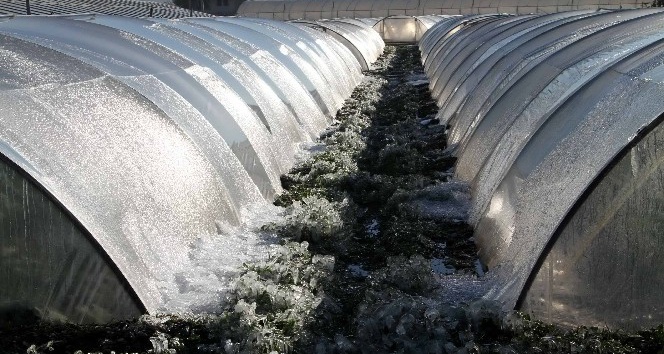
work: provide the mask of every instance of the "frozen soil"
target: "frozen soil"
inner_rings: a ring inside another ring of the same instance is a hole
[[[268,259],[245,265],[235,281],[229,300],[216,314],[145,316],[138,320],[98,326],[38,322],[28,314],[11,323],[0,323],[0,353],[136,352],[149,353],[495,353],[599,353],[660,352],[664,344],[664,327],[633,333],[593,328],[561,328],[544,324],[517,313],[502,313],[496,304],[482,300],[484,270],[478,260],[471,229],[466,222],[469,200],[467,185],[451,179],[455,159],[446,149],[445,129],[434,118],[437,109],[430,99],[416,46],[389,47],[337,115],[336,123],[321,136],[320,144],[281,181],[285,191],[274,203],[284,208],[282,218],[263,226],[262,232],[273,234],[282,241]]]

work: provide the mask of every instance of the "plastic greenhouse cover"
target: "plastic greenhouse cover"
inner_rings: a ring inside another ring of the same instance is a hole
[[[343,22],[330,21],[322,22],[319,21],[318,24],[331,29],[341,34],[349,40],[357,50],[361,52],[365,62],[370,64],[377,59],[380,54],[378,53],[380,46],[376,45],[376,37],[371,37],[363,34],[368,33],[367,28]],[[361,37],[358,33],[362,33]]]
[[[317,54],[312,55],[309,54],[313,61],[322,58],[321,64],[326,63],[328,65],[322,65],[322,69],[327,69],[330,65],[340,70],[342,62],[355,78],[359,73],[354,61],[347,51],[336,42],[325,36],[318,31],[313,31],[308,28],[297,28],[299,25],[292,25],[282,22],[271,22],[269,23],[264,23],[265,26],[277,28],[285,34],[290,36],[303,35],[302,31],[308,34],[312,40],[306,47],[302,41],[298,42],[297,46],[303,50],[306,48],[312,50]],[[323,75],[330,83],[338,85],[340,92],[346,92],[350,93],[347,83],[341,83],[335,82],[342,77],[333,74],[328,70],[324,70]],[[250,18],[246,20],[252,21]]]
[[[367,66],[376,60],[383,50],[382,40],[377,33],[374,37],[370,35],[376,32],[368,32],[373,30],[353,24],[336,21],[319,21],[318,23],[323,26],[338,32],[348,39],[362,54]]]
[[[307,90],[312,97],[326,116],[330,114],[326,103],[322,98],[329,90],[323,90],[320,94],[319,91],[323,85],[323,79],[320,73],[313,68],[301,51],[293,48],[298,48],[292,40],[278,36],[274,36],[268,31],[247,21],[240,22],[220,21],[216,20],[218,27],[214,27],[213,23],[205,22],[197,22],[203,25],[212,27],[217,30],[222,31],[230,35],[240,38],[244,38],[248,37],[261,48],[265,49],[269,52],[276,58],[280,58],[290,71],[297,77],[299,81],[306,85]]]
[[[466,26],[469,26],[474,24],[494,17],[495,16],[476,16],[457,16],[449,17],[448,21],[442,21],[434,27],[427,31],[420,42],[422,46],[426,45],[429,49],[424,48],[423,56],[425,71],[429,74],[431,65],[435,65],[436,62],[431,59],[444,48],[443,44],[456,33]]]
[[[342,95],[335,102],[335,107],[331,114],[336,114],[336,110],[343,104],[343,97],[347,97],[352,92],[352,88],[358,83],[361,76],[361,67],[350,51],[340,43],[329,36],[321,32],[299,24],[293,24],[285,27],[283,23],[271,24],[282,28],[287,32],[294,34],[295,28],[309,35],[311,40],[306,48],[313,50],[318,61],[318,63],[324,67],[324,75],[335,91]],[[351,75],[337,75],[338,70],[344,70]],[[298,47],[305,48],[304,42],[299,42]]]
[[[542,34],[552,29],[570,22],[586,17],[598,15],[595,13],[577,13],[569,12],[570,17],[557,18],[551,21],[546,17],[536,17],[532,19],[532,27],[527,28],[506,40],[500,42],[497,46],[493,48],[490,55],[484,56],[478,59],[479,63],[473,70],[451,93],[450,97],[439,96],[437,99],[439,103],[445,102],[438,114],[439,119],[443,119],[446,123],[469,98],[472,92],[476,89],[478,84],[488,75],[500,58],[507,56],[521,45]]]
[[[299,20],[295,23],[307,25],[315,29],[321,28],[327,33],[342,43],[351,51],[363,70],[368,70],[369,66],[371,54],[368,53],[369,47],[368,43],[362,43],[358,36],[356,36],[354,32],[350,31],[344,26],[337,25],[330,21],[323,22],[321,21],[305,21]],[[347,26],[352,26],[348,24],[344,24]]]
[[[100,254],[98,245],[70,217],[66,212],[28,178],[3,157],[0,161],[0,174],[3,184],[0,208],[3,214],[0,224],[4,235],[10,236],[0,238],[0,248],[4,251],[0,261],[2,287],[0,293],[5,311],[36,310],[45,318],[61,320],[65,318],[77,323],[105,322],[139,317],[144,310],[126,281],[104,254]],[[3,144],[0,152],[16,153]],[[45,291],[34,291],[41,288]]]
[[[439,88],[437,93],[432,94],[440,97],[440,95],[449,96],[450,93],[444,90],[448,85],[459,66],[463,64],[472,64],[473,62],[468,60],[468,56],[474,53],[480,53],[480,47],[485,43],[495,38],[505,31],[524,22],[529,20],[531,16],[521,16],[517,17],[510,17],[498,19],[489,25],[481,26],[474,28],[468,40],[474,44],[470,46],[461,44],[455,46],[443,57],[438,60],[439,64],[437,70],[439,79],[435,82],[434,87]]]
[[[158,283],[171,277],[174,269],[186,262],[187,237],[213,231],[215,220],[233,220],[236,215],[228,200],[228,194],[214,169],[180,129],[160,110],[144,97],[115,79],[81,62],[41,47],[37,52],[48,53],[45,57],[38,54],[20,58],[17,63],[30,66],[32,76],[43,77],[42,81],[51,83],[3,93],[2,139],[31,165],[25,167],[20,160],[15,160],[66,207],[96,239],[126,277],[149,311],[155,310],[161,303]],[[81,81],[64,85],[56,79],[56,71],[68,76],[78,75]],[[58,59],[45,66],[28,58],[50,57]],[[20,66],[7,68],[16,72],[26,69]],[[106,102],[114,102],[118,106],[108,107]],[[188,168],[180,168],[185,160]],[[79,76],[87,72],[90,78]],[[170,178],[161,178],[166,173]]]
[[[454,127],[450,135],[452,144],[457,143],[470,127],[477,123],[509,86],[536,64],[544,60],[558,49],[602,29],[610,26],[616,22],[624,21],[654,12],[653,10],[637,10],[618,13],[602,13],[568,22],[554,28],[539,28],[535,31],[530,32],[516,43],[509,43],[505,48],[495,53],[492,61],[487,61],[487,65],[494,65],[480,81],[473,92],[458,110],[454,119],[449,121]],[[508,55],[502,55],[504,50],[509,50]],[[447,120],[444,115],[439,118]]]
[[[217,100],[230,104],[249,106],[239,108],[242,117],[253,117],[261,120],[267,130],[257,128],[253,133],[262,135],[262,139],[268,140],[268,145],[273,146],[279,142],[282,148],[275,151],[279,174],[287,170],[292,164],[296,145],[299,141],[298,136],[290,136],[291,132],[297,132],[298,125],[281,101],[272,90],[252,69],[247,67],[217,46],[210,46],[209,42],[182,30],[174,28],[167,24],[175,21],[167,21],[159,24],[149,21],[107,16],[103,17],[97,16],[95,22],[121,29],[157,42],[182,55],[202,68],[209,68],[217,75],[222,82],[230,86],[233,92],[226,88],[223,97],[217,96]],[[241,99],[229,100],[237,93]],[[245,191],[237,194],[247,195]],[[264,115],[263,110],[269,113]]]
[[[235,116],[248,118],[253,117],[255,122],[262,117],[263,127],[256,125],[250,127],[249,134],[258,137],[260,143],[265,145],[264,149],[279,143],[283,147],[277,151],[273,151],[276,162],[274,174],[280,174],[287,170],[292,164],[295,144],[301,141],[301,137],[298,133],[298,125],[295,119],[284,104],[254,70],[247,66],[244,61],[238,60],[222,50],[223,46],[210,46],[208,42],[193,34],[202,31],[179,21],[163,21],[157,25],[153,23],[142,31],[148,30],[151,34],[142,33],[159,39],[159,43],[176,51],[181,52],[197,64],[197,68],[205,68],[201,70],[193,70],[191,74],[202,77],[200,79],[217,100],[232,108]],[[270,197],[274,188],[266,186],[264,194]],[[234,92],[239,92],[242,99],[237,98]],[[255,112],[260,112],[260,116],[256,117]],[[263,110],[270,114],[262,115]],[[222,67],[217,63],[221,59]],[[137,33],[137,29],[133,29],[133,33]],[[177,22],[178,28],[173,27]]]
[[[374,26],[374,29],[378,31],[386,42],[417,42],[418,26],[418,22],[415,17],[407,16],[391,16],[383,19]]]
[[[339,20],[350,21],[356,20],[361,22],[364,23],[364,24],[372,27],[379,19],[377,18],[359,18],[355,19],[341,19]]]
[[[450,14],[458,15],[506,13],[528,14],[533,13],[550,13],[567,11],[630,8],[642,8],[644,3],[634,0],[614,0],[608,1],[588,0],[573,2],[566,0],[542,0],[537,2],[508,0],[496,1],[476,1],[472,3],[460,0],[431,1],[399,0],[364,0],[360,2],[349,0],[325,0],[321,1],[247,1],[241,4],[237,14],[244,16],[251,16],[255,14],[268,15],[288,20],[301,18],[312,19],[318,19],[326,13],[327,18],[342,18],[347,17],[356,18],[395,15],[417,15]],[[322,11],[317,7],[311,11],[301,8],[300,4],[311,6],[315,4],[323,7],[333,5],[333,10]]]
[[[468,169],[473,177],[477,176],[476,184],[479,197],[473,213],[473,221],[485,210],[488,199],[518,152],[532,134],[552,112],[583,85],[617,61],[639,49],[662,38],[660,25],[656,20],[664,15],[659,14],[626,22],[585,38],[562,49],[545,61],[534,68],[525,76],[513,85],[505,95],[499,100],[478,125],[463,152],[463,170]]]
[[[176,53],[154,43],[110,28],[85,22],[54,18],[42,18],[36,19],[25,17],[16,20],[0,24],[1,30],[5,30],[4,24],[11,24],[9,31],[14,35],[20,35],[31,40],[77,57],[115,76],[155,102],[160,102],[160,97],[166,91],[156,92],[160,85],[165,85],[165,90],[172,90],[172,94],[182,97],[186,103],[176,97],[172,100],[161,100],[162,105],[183,104],[187,103],[203,115],[234,152],[256,184],[266,194],[270,196],[279,185],[276,159],[266,144],[256,141],[257,136],[246,134],[257,129],[258,120],[239,119],[230,112],[231,106],[224,107],[202,84],[191,72],[195,65]],[[79,36],[81,32],[91,34],[87,36]],[[235,110],[235,114],[242,112]],[[176,108],[165,108],[171,110]]]
[[[444,35],[451,31],[463,18],[460,16],[446,16],[433,27],[428,30],[423,36],[419,42],[419,46],[424,64],[428,66],[431,63],[426,59],[432,50],[436,48],[435,45],[442,37]]]
[[[359,82],[361,75],[361,69],[358,62],[347,47],[323,33],[299,24],[294,24],[301,30],[309,34],[313,40],[311,43],[316,43],[316,46],[313,46],[322,56],[328,60],[328,66],[341,69],[351,74],[350,76],[333,75],[340,86],[340,92],[344,92],[346,95],[350,95],[355,84]]]
[[[483,17],[474,19],[472,22],[467,22],[456,31],[453,35],[449,35],[437,45],[438,49],[431,54],[433,64],[426,68],[429,71],[433,71],[432,75],[436,77],[436,81],[432,84],[432,95],[436,97],[440,96],[440,89],[446,77],[440,72],[446,69],[442,63],[445,62],[445,58],[454,58],[453,54],[468,47],[462,43],[469,42],[474,43],[476,42],[470,41],[465,37],[480,37],[495,29],[497,33],[513,22],[517,22],[520,17],[488,16]],[[481,45],[481,41],[477,44],[473,44],[472,48]]]
[[[450,69],[454,70],[445,84],[442,91],[439,96],[444,97],[448,100],[456,95],[460,94],[458,91],[466,80],[474,74],[477,67],[487,59],[492,54],[509,42],[538,26],[557,20],[561,16],[558,14],[553,15],[547,15],[545,20],[540,21],[534,17],[528,18],[524,17],[525,21],[514,22],[510,22],[508,26],[501,26],[500,31],[496,30],[490,38],[484,39],[480,46],[470,52],[466,51],[463,56],[464,60],[456,60],[455,66]],[[567,14],[565,17],[571,16]]]
[[[347,25],[360,27],[364,31],[358,32],[358,37],[361,32],[363,39],[368,42],[374,49],[372,52],[376,57],[371,61],[374,62],[383,51],[385,44],[381,37],[377,32],[373,30],[373,26],[378,21],[373,19],[362,19],[363,21],[356,19],[339,19],[335,20],[326,20],[320,21],[324,23],[329,22],[345,26]],[[353,32],[355,32],[354,27],[347,27]]]
[[[0,296],[7,302],[30,304],[39,304],[39,310],[46,314],[55,313],[82,322],[90,322],[133,317],[141,313],[140,303],[136,303],[134,293],[127,287],[125,278],[109,262],[106,254],[100,254],[95,241],[51,201],[47,194],[60,193],[56,185],[43,175],[40,162],[35,164],[21,152],[35,150],[28,146],[15,148],[15,142],[22,140],[23,134],[33,135],[32,131],[25,131],[35,123],[35,119],[16,119],[36,111],[39,123],[50,121],[53,113],[44,108],[29,95],[31,91],[45,85],[75,86],[82,82],[99,80],[104,74],[67,56],[22,40],[0,35],[3,51],[0,55],[4,64],[0,69],[0,99],[2,106],[0,152],[4,157],[0,163],[4,182],[2,204],[4,214],[2,226],[8,234],[21,234],[23,238],[11,237],[0,240],[3,249],[14,251],[5,253],[0,261],[3,270],[12,269],[18,272],[4,272],[2,283],[6,285],[0,292]],[[87,271],[78,273],[77,284],[85,285],[82,298],[68,299],[62,291],[63,275],[78,267]],[[45,193],[28,181],[5,161],[5,157],[12,161],[30,176],[43,185]],[[96,312],[91,313],[85,309],[88,301],[101,300]],[[78,245],[80,252],[66,254],[64,248],[73,243]],[[26,255],[31,255],[44,262],[25,262]],[[50,289],[50,292],[35,292],[34,288]],[[44,128],[35,130],[34,135],[40,135]],[[43,283],[46,278],[56,279],[47,284]],[[79,67],[77,71],[71,73],[71,67]],[[50,145],[41,140],[41,145]]]
[[[501,240],[501,256],[495,260],[501,264],[494,269],[494,275],[498,281],[490,295],[500,300],[508,306],[513,306],[537,260],[533,255],[541,255],[545,246],[579,197],[636,135],[664,112],[664,104],[659,98],[663,94],[661,82],[638,79],[645,72],[654,70],[662,65],[661,51],[645,50],[633,55],[605,71],[564,103],[532,137],[523,149],[501,183],[491,202],[492,207],[478,227],[478,232],[496,231],[496,237]],[[656,45],[661,50],[661,42]]]
[[[335,77],[330,70],[329,65],[338,65],[339,61],[331,61],[326,64],[320,53],[316,53],[315,49],[299,41],[299,39],[293,36],[294,27],[286,23],[278,22],[263,23],[253,19],[223,18],[218,21],[238,24],[244,26],[250,26],[257,31],[270,36],[284,43],[294,43],[291,49],[305,59],[298,64],[314,82],[315,92],[320,92],[319,97],[324,104],[326,114],[331,115],[335,113],[342,101],[342,96],[338,92],[343,92],[348,89],[346,85],[336,82]],[[347,54],[353,56],[349,52]]]
[[[357,0],[359,1],[353,1],[351,6],[350,4],[348,9],[352,9],[351,8],[355,11],[371,11],[374,6],[375,1],[371,0]]]
[[[212,43],[223,46],[228,47],[229,53],[235,53],[235,57],[243,60],[258,71],[262,72],[275,91],[295,114],[311,136],[313,136],[327,125],[327,118],[323,112],[318,99],[309,90],[312,84],[296,63],[302,60],[301,58],[293,60],[294,53],[284,48],[289,55],[283,55],[280,50],[282,45],[278,42],[269,37],[242,26],[216,21],[202,21],[202,19],[190,18],[181,20],[209,30],[205,32],[197,32],[197,36],[203,36]],[[169,24],[173,26],[178,26],[180,21]],[[217,39],[209,39],[208,34]]]
[[[446,85],[440,95],[444,102],[442,106],[453,111],[458,107],[462,99],[474,88],[473,83],[477,83],[482,75],[476,73],[480,66],[488,60],[492,55],[506,46],[510,43],[518,41],[520,37],[537,28],[554,23],[557,21],[569,21],[569,18],[583,14],[587,14],[590,12],[567,12],[530,18],[526,21],[507,28],[500,28],[503,30],[495,33],[494,37],[489,39],[474,51],[466,62],[462,63],[460,68],[456,70],[453,76]]]
[[[472,94],[480,96],[478,97],[472,96],[461,106],[455,119],[450,122],[455,125],[450,135],[450,141],[454,144],[462,142],[464,137],[472,132],[493,106],[518,79],[524,76],[534,67],[560,49],[595,33],[611,26],[614,20],[622,22],[652,13],[654,11],[640,10],[619,14],[606,13],[588,17],[583,17],[571,22],[566,22],[554,28],[542,27],[528,33],[526,37],[521,37],[514,49],[507,55],[496,56],[497,62],[487,62],[488,66],[493,64],[492,68],[482,79]],[[531,36],[538,33],[536,37]],[[546,32],[541,31],[546,28]],[[523,39],[528,39],[524,43]]]
[[[664,317],[661,298],[664,275],[661,271],[663,245],[661,241],[663,187],[662,180],[662,120],[660,115],[637,139],[638,143],[623,150],[611,165],[598,177],[572,210],[549,242],[550,250],[545,252],[531,274],[532,280],[522,292],[521,308],[545,320],[560,323],[582,324],[628,329],[639,329],[658,326]],[[662,40],[631,59],[643,62],[646,55],[652,63],[661,62]],[[641,78],[662,71],[662,65],[640,65],[649,69],[633,72]]]
[[[77,16],[73,18],[21,17],[0,21],[0,36],[22,44],[20,48],[33,48],[42,54],[18,56],[12,51],[13,64],[4,69],[0,83],[2,106],[3,152],[41,184],[87,229],[124,275],[150,313],[171,304],[166,302],[173,291],[175,275],[192,261],[188,258],[189,246],[197,236],[215,234],[218,221],[237,223],[239,208],[251,202],[265,202],[257,190],[278,183],[277,176],[283,171],[286,149],[273,153],[273,145],[291,144],[318,132],[328,120],[316,103],[326,101],[336,107],[361,79],[360,65],[345,47],[322,33],[301,26],[236,20],[243,25],[215,20],[188,19],[183,21],[144,20],[98,16]],[[311,96],[308,89],[295,78],[296,74],[311,87],[311,76],[325,94]],[[43,57],[58,58],[52,63],[34,61]],[[251,29],[278,36],[278,41]],[[308,132],[297,132],[300,123]]]
[[[434,73],[430,83],[432,97],[438,97],[440,93],[440,86],[439,81],[444,78],[440,72],[443,68],[441,63],[445,57],[454,52],[456,48],[461,48],[458,46],[464,46],[467,38],[472,38],[475,32],[481,29],[491,29],[495,28],[495,22],[501,23],[502,18],[498,17],[485,17],[483,20],[472,25],[467,25],[462,27],[451,36],[449,36],[440,42],[439,49],[430,54],[427,60],[432,62],[434,66]]]
[[[417,16],[417,17],[420,22],[427,30],[429,29],[438,22],[444,19],[446,17],[444,16],[438,15],[434,16],[430,15],[425,15],[423,16]]]
[[[101,16],[97,15],[88,21],[122,30],[142,37],[165,46],[169,49],[180,54],[198,65],[206,66],[214,69],[216,74],[226,83],[232,86],[234,91],[251,107],[257,107],[256,113],[269,130],[269,124],[257,101],[259,93],[252,94],[247,91],[248,87],[242,86],[237,77],[231,74],[223,65],[231,63],[235,60],[231,55],[223,51],[210,48],[207,42],[203,40],[197,40],[192,36],[175,29],[169,29],[166,25],[158,24],[147,19],[137,19],[113,16]]]

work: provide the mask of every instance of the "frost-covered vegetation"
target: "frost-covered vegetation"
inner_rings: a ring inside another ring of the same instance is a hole
[[[85,352],[218,353],[493,353],[537,352],[582,353],[658,352],[664,343],[664,327],[632,334],[593,328],[564,329],[533,321],[521,315],[501,313],[497,305],[468,296],[449,297],[453,279],[478,280],[483,271],[478,262],[470,228],[465,222],[468,203],[467,186],[451,179],[454,157],[446,150],[445,128],[435,122],[435,108],[425,87],[408,81],[420,73],[419,55],[415,47],[388,47],[384,55],[339,113],[335,125],[320,137],[323,150],[314,153],[281,179],[285,191],[274,203],[284,208],[283,219],[264,226],[262,231],[276,234],[283,242],[267,260],[245,265],[222,312],[214,315],[145,317],[135,321],[98,326],[79,326],[53,323],[17,324],[1,329],[1,349],[19,353]]]

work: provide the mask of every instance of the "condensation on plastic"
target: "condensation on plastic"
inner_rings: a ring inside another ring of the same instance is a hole
[[[663,322],[664,313],[656,300],[661,297],[661,276],[654,277],[652,286],[639,283],[636,290],[624,284],[630,279],[645,279],[662,267],[657,261],[647,262],[654,244],[659,245],[657,227],[650,222],[660,198],[656,191],[649,197],[630,192],[631,202],[654,206],[654,210],[624,207],[614,213],[610,207],[587,201],[578,209],[573,208],[588,188],[594,184],[618,186],[603,178],[620,178],[602,172],[640,131],[664,112],[662,76],[664,61],[660,55],[664,36],[662,11],[655,9],[611,12],[578,12],[529,17],[504,18],[488,17],[440,22],[423,38],[422,51],[427,54],[425,65],[434,96],[442,106],[439,115],[443,124],[450,124],[449,142],[458,154],[457,177],[472,182],[473,204],[470,222],[476,226],[475,237],[482,259],[490,268],[491,290],[486,297],[498,300],[509,310],[514,307],[533,279],[533,290],[525,296],[524,307],[540,318],[567,324],[602,325],[621,328],[641,328]],[[621,279],[612,296],[604,300],[595,298],[610,279]],[[604,282],[584,282],[599,272],[624,268],[628,274],[605,274]],[[613,248],[628,231],[635,245],[632,251]],[[620,215],[621,227],[607,227],[607,214]],[[559,237],[554,237],[562,221],[572,219]],[[598,198],[617,191],[607,188]],[[598,233],[607,233],[606,239],[596,240]],[[582,256],[568,254],[572,250],[586,253]],[[616,305],[621,301],[628,305],[626,309]],[[602,268],[609,258],[614,264]],[[635,175],[631,178],[638,180],[648,178]]]
[[[551,322],[567,324],[585,323],[600,327],[636,329],[654,327],[661,324],[664,313],[662,301],[662,290],[664,286],[663,258],[664,250],[664,240],[659,236],[663,228],[664,200],[664,155],[664,128],[659,122],[657,127],[635,146],[629,149],[620,159],[599,181],[562,229],[527,292],[522,310]]]
[[[198,237],[215,237],[220,223],[238,224],[244,208],[256,204],[266,204],[280,186],[278,177],[292,165],[296,143],[309,140],[323,129],[362,77],[359,63],[348,49],[328,35],[299,25],[253,20],[186,19],[177,21],[86,16],[65,17],[17,17],[0,20],[0,148],[3,153],[61,205],[96,247],[95,268],[117,267],[115,283],[128,283],[127,292],[136,294],[136,307],[152,313],[165,309],[165,289],[173,286],[176,273],[189,263],[189,247]],[[41,307],[39,288],[34,296],[18,299],[28,306]],[[82,321],[78,313],[57,310],[69,321]],[[69,274],[72,279],[99,277],[101,273]],[[4,276],[17,278],[19,270],[3,267]],[[126,318],[133,309],[127,306],[126,313],[119,312],[112,318]],[[84,321],[106,321],[107,313]],[[34,273],[35,283],[51,280],[37,279],[49,274]],[[95,307],[81,297],[79,307]],[[1,298],[2,303],[17,299]]]
[[[208,42],[184,30],[187,25],[174,28],[169,23],[182,23],[182,21],[163,21],[157,24],[151,21],[109,16],[96,16],[91,21],[125,31],[159,43],[196,64],[185,70],[191,75],[236,117],[251,117],[254,124],[244,129],[251,130],[251,134],[261,136],[260,140],[269,146],[281,145],[282,149],[272,150],[278,175],[285,173],[292,164],[297,144],[303,140],[303,135],[298,132],[298,125],[294,117],[280,99],[255,71],[218,46],[210,46]],[[271,186],[266,186],[264,193],[270,195]],[[247,190],[232,194],[250,195]],[[247,183],[237,183],[243,186]]]
[[[271,151],[264,134],[256,134],[261,128],[257,119],[248,119],[251,115],[245,116],[236,108],[242,106],[241,100],[236,97],[220,101],[191,72],[196,65],[179,54],[153,42],[111,28],[82,21],[48,17],[21,17],[14,20],[0,23],[0,32],[37,43],[74,57],[106,72],[131,87],[156,104],[170,116],[174,110],[185,110],[190,115],[202,115],[217,132],[231,149],[246,171],[264,195],[269,197],[279,190],[279,175],[276,158]],[[236,182],[232,185],[244,185]],[[171,97],[163,95],[167,92]],[[79,34],[86,33],[86,37]]]
[[[166,25],[187,30],[226,51],[236,59],[259,74],[295,117],[308,138],[313,138],[327,123],[327,119],[317,102],[308,90],[310,83],[302,80],[299,76],[300,71],[295,65],[291,65],[288,58],[280,57],[284,55],[278,50],[282,46],[277,42],[255,31],[240,26],[213,21],[191,18],[186,20],[176,21],[169,21]]]
[[[28,314],[54,320],[71,319],[79,323],[91,323],[134,318],[140,315],[143,309],[136,305],[135,296],[104,257],[99,256],[98,250],[80,228],[74,224],[66,213],[38,188],[4,160],[0,158],[0,229],[3,236],[0,240],[0,284],[0,307],[4,313],[25,318]]]
[[[542,251],[563,220],[586,189],[595,181],[601,181],[601,172],[638,133],[664,112],[664,104],[659,98],[664,92],[662,77],[646,79],[642,76],[659,69],[664,63],[661,53],[663,39],[629,57],[607,70],[572,97],[539,129],[523,149],[496,191],[492,203],[502,197],[503,209],[495,208],[493,216],[482,221],[491,224],[491,219],[508,221],[502,223],[513,230],[499,233],[496,238],[508,241],[499,246],[506,250],[500,255],[505,259],[529,252],[540,257],[546,256]],[[644,328],[664,319],[662,311],[653,311],[661,304],[648,301],[653,291],[661,296],[661,287],[654,289],[642,288],[645,304],[628,308],[629,316],[621,320],[621,310],[604,307],[606,325],[628,328]],[[502,262],[496,275],[504,279],[506,270],[517,282],[517,287],[496,286],[494,295],[501,299],[510,299],[522,292],[523,282],[532,272],[538,257],[527,257],[519,262]],[[585,267],[595,267],[602,262],[614,262],[619,267],[634,270],[634,266],[640,267],[638,277],[660,271],[658,263],[635,265],[634,260],[640,257],[648,258],[652,249],[640,249],[635,246],[632,254],[621,254],[609,259],[601,256],[601,252],[590,254],[601,258],[587,260]],[[644,233],[619,236],[632,238],[635,244],[657,242],[661,235],[655,224],[654,228],[643,227]],[[629,211],[624,227],[652,222],[638,208]],[[614,284],[617,297],[628,303],[639,300],[640,295],[624,290],[623,284]],[[587,221],[588,231],[601,226],[606,219],[598,215]],[[593,302],[592,294],[583,292],[584,288],[579,288],[578,299],[581,305]],[[573,229],[576,237],[584,237],[581,229]],[[579,315],[580,324],[594,323]],[[645,198],[643,207],[648,208],[650,201]],[[504,192],[513,189],[508,198]],[[526,213],[528,217],[514,217]],[[649,317],[649,322],[638,320]],[[575,267],[569,263],[564,266]],[[635,178],[640,176],[634,171]],[[509,225],[509,219],[515,220]]]

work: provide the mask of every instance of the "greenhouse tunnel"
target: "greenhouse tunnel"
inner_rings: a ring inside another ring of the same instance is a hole
[[[355,22],[339,20],[316,21],[300,20],[292,21],[292,22],[305,25],[327,33],[332,36],[349,49],[357,59],[363,70],[369,70],[372,63],[376,61],[384,49],[385,43],[380,36],[373,28],[362,22]]]
[[[286,22],[251,17],[162,19],[99,15],[0,17],[0,176],[3,180],[0,251],[0,312],[34,310],[40,317],[86,323],[133,318],[140,314],[179,310],[173,299],[178,273],[190,266],[189,247],[201,237],[217,237],[224,225],[239,225],[248,207],[269,204],[281,190],[279,177],[292,167],[301,143],[310,143],[325,129],[387,43],[418,43],[431,93],[439,108],[436,118],[448,128],[448,147],[457,157],[455,177],[470,184],[473,202],[469,218],[482,261],[487,267],[488,299],[499,301],[505,310],[520,309],[539,319],[558,324],[637,329],[663,324],[664,239],[659,233],[664,227],[664,131],[664,12],[655,8],[614,11],[587,3],[571,8],[543,0],[527,15],[496,14],[492,7],[512,9],[513,1],[477,2],[478,7],[446,15],[444,10],[427,15],[429,1],[352,2],[245,2],[257,17],[294,20]],[[618,0],[606,8],[626,5]]]
[[[471,184],[472,204],[470,223],[474,226],[480,257],[489,268],[489,291],[485,298],[499,301],[506,310],[520,309],[541,320],[566,325],[586,325],[637,330],[664,323],[663,289],[664,219],[664,168],[662,164],[664,96],[664,12],[654,8],[621,11],[587,10],[541,15],[508,16],[498,15],[451,17],[432,26],[419,43],[432,94],[440,108],[437,118],[448,127],[448,143],[458,158],[455,176]]]
[[[302,24],[238,18],[143,19],[104,15],[80,15],[72,16],[0,16],[0,143],[3,195],[1,226],[5,231],[0,241],[0,309],[4,314],[14,311],[34,311],[41,317],[83,323],[128,319],[145,312],[172,311],[170,300],[178,272],[191,265],[187,250],[199,237],[219,237],[219,224],[238,225],[245,210],[253,205],[268,205],[280,189],[279,176],[291,168],[299,143],[311,142],[326,127],[363,76],[361,69],[376,60],[384,46],[379,37],[362,26],[331,22],[345,42]],[[347,48],[356,45],[364,63]]]

